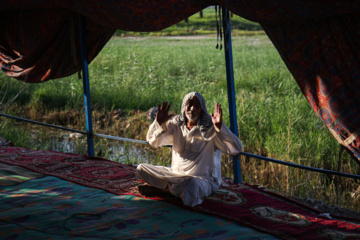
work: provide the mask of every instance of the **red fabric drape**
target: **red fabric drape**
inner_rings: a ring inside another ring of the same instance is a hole
[[[68,76],[80,70],[81,70],[81,62],[78,21],[78,15],[66,10],[59,11],[54,9],[44,11],[42,10],[19,10],[3,11],[0,15],[0,66],[3,72],[12,77],[25,82],[41,82],[52,79]],[[105,27],[88,19],[86,31],[86,44],[88,47],[88,59],[91,60],[95,57],[112,36],[115,30],[110,28]]]
[[[329,18],[307,20],[300,24],[290,23],[279,26],[279,25],[263,23],[262,25],[268,35],[273,42],[312,108],[322,120],[337,140],[341,144],[349,149],[357,159],[357,163],[360,165],[360,90],[360,57],[359,53],[360,41],[360,19],[358,14],[346,14],[348,15],[333,16]]]
[[[78,29],[78,15],[86,16],[86,43],[88,50],[88,62],[92,61],[117,29],[137,31],[156,31],[161,30],[178,22],[208,6],[210,3],[203,1],[187,1],[169,0],[147,1],[100,1],[96,0],[76,1],[59,1],[53,2],[38,0],[31,1],[12,0],[8,1],[0,1],[0,67],[6,74],[19,80],[31,83],[41,82],[71,75],[81,69]]]
[[[275,1],[269,0],[219,0],[215,1],[193,0],[156,0],[152,1],[92,0],[61,0],[55,1],[35,0],[31,1],[21,0],[0,0],[0,67],[8,75],[26,82],[40,82],[67,76],[81,69],[79,49],[77,15],[86,16],[86,44],[89,51],[88,60],[90,61],[97,55],[116,29],[136,31],[158,31],[174,24],[216,2],[234,13],[251,20],[260,22],[277,49],[310,104],[338,141],[352,151],[355,157],[360,160],[360,106],[359,102],[360,76],[360,57],[359,53],[360,25],[359,14],[360,0],[341,1],[337,0],[279,0]]]

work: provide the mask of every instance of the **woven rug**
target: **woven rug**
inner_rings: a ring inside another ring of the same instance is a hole
[[[28,170],[18,166],[10,166],[6,164],[0,163],[0,186],[7,186],[16,185],[23,182],[38,178],[43,177],[43,174],[31,171]]]
[[[360,223],[344,219],[323,217],[320,212],[290,200],[284,197],[244,184],[235,184],[222,188],[214,194],[206,198],[203,203],[193,209],[225,218],[277,236],[284,239],[360,239]],[[139,196],[137,186],[143,182],[135,176],[135,167],[114,162],[98,158],[92,158],[85,155],[79,155],[48,151],[35,151],[19,147],[0,147],[0,162],[20,166],[43,174],[55,176],[63,179],[87,186],[102,189],[120,195],[132,195]]]
[[[156,239],[173,240],[196,239],[258,240],[279,240],[276,237],[233,222],[196,211],[190,211],[163,201],[158,201],[130,195],[116,195],[100,189],[88,187],[51,176],[47,176],[37,179],[32,179],[16,185],[0,187],[0,239],[26,240],[33,239],[51,239],[55,240],[72,239],[82,240],[97,239]]]

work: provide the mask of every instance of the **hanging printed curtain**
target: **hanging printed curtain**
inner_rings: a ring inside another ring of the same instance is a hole
[[[360,39],[360,28],[355,26],[360,26],[360,16],[356,14],[347,14],[349,15],[339,16],[323,19],[307,21],[300,25],[293,24],[280,26],[269,24],[262,24],[268,35],[273,42],[312,108],[322,120],[339,143],[348,148],[357,159],[357,163],[360,165],[360,59],[359,53]]]
[[[81,70],[81,62],[79,34],[79,16],[69,11],[47,10],[20,10],[18,11],[3,11],[0,15],[0,64],[1,70],[9,76],[25,82],[34,83],[71,75]],[[105,27],[88,19],[87,29],[86,44],[88,47],[88,59],[92,60],[104,46],[114,33],[115,29]]]
[[[360,164],[360,54],[360,22],[359,18],[360,2],[356,0],[341,1],[315,0],[273,0],[219,0],[215,1],[191,0],[168,0],[138,1],[104,0],[53,1],[37,0],[30,1],[20,0],[0,0],[0,67],[4,73],[19,80],[31,83],[41,82],[71,75],[81,69],[77,25],[79,14],[86,17],[86,44],[89,51],[88,56],[89,63],[94,58],[110,38],[116,29],[135,31],[158,31],[181,21],[208,6],[218,4],[243,17],[260,23],[272,41],[312,107],[337,140],[351,151]]]
[[[149,1],[93,0],[68,1],[62,0],[53,1],[35,0],[29,1],[19,0],[0,0],[0,67],[7,75],[25,82],[36,83],[68,76],[81,70],[81,64],[78,22],[79,15],[85,16],[86,28],[86,43],[88,51],[88,62],[92,61],[117,29],[129,31],[158,31],[181,21],[208,6],[211,2],[204,1],[166,0]]]

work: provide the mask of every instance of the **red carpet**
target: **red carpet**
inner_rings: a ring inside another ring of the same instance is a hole
[[[220,188],[218,192],[209,197],[200,205],[193,209],[222,217],[272,234],[284,239],[360,239],[360,223],[353,221],[338,218],[328,219],[320,216],[318,211],[304,206],[279,195],[267,192],[245,184],[238,184]],[[99,188],[115,194],[127,194],[138,195],[137,186],[143,182],[136,177],[134,167],[113,162],[108,160],[79,155],[48,151],[35,151],[19,147],[0,147],[0,162],[24,167],[43,174],[50,175],[91,187]]]

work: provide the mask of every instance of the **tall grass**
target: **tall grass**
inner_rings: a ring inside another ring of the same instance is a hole
[[[221,103],[224,111],[224,121],[229,127],[224,52],[215,49],[217,39],[128,38],[118,38],[114,37],[89,66],[90,76],[92,104],[99,109],[111,110],[120,108],[126,110],[137,109],[145,111],[163,101],[170,101],[172,111],[179,113],[182,97],[190,91],[200,92],[206,99],[209,112],[212,112],[216,102]],[[339,146],[335,140],[311,108],[273,46],[266,36],[261,35],[250,37],[238,37],[233,39],[233,49],[236,98],[239,133],[245,147],[245,151],[309,166],[338,170],[338,156]],[[339,180],[320,174],[312,173],[251,159],[241,158],[244,181],[253,184],[261,184],[268,188],[288,194],[293,194],[298,196],[325,199],[330,203],[347,204],[345,199],[349,199],[357,189],[356,181],[342,179],[343,191],[339,191]],[[24,106],[49,110],[83,108],[82,81],[75,76],[39,84],[28,84],[10,109],[20,115]],[[6,97],[11,98],[25,84],[1,75],[0,83],[10,85]],[[343,154],[340,171],[359,174],[359,167],[353,162],[348,154]],[[163,162],[169,151],[164,151],[156,156]],[[231,166],[230,158],[223,157],[224,166]],[[223,170],[224,175],[232,177],[229,168]],[[353,203],[350,207],[356,207],[359,202]],[[1,128],[0,135],[5,133]]]

